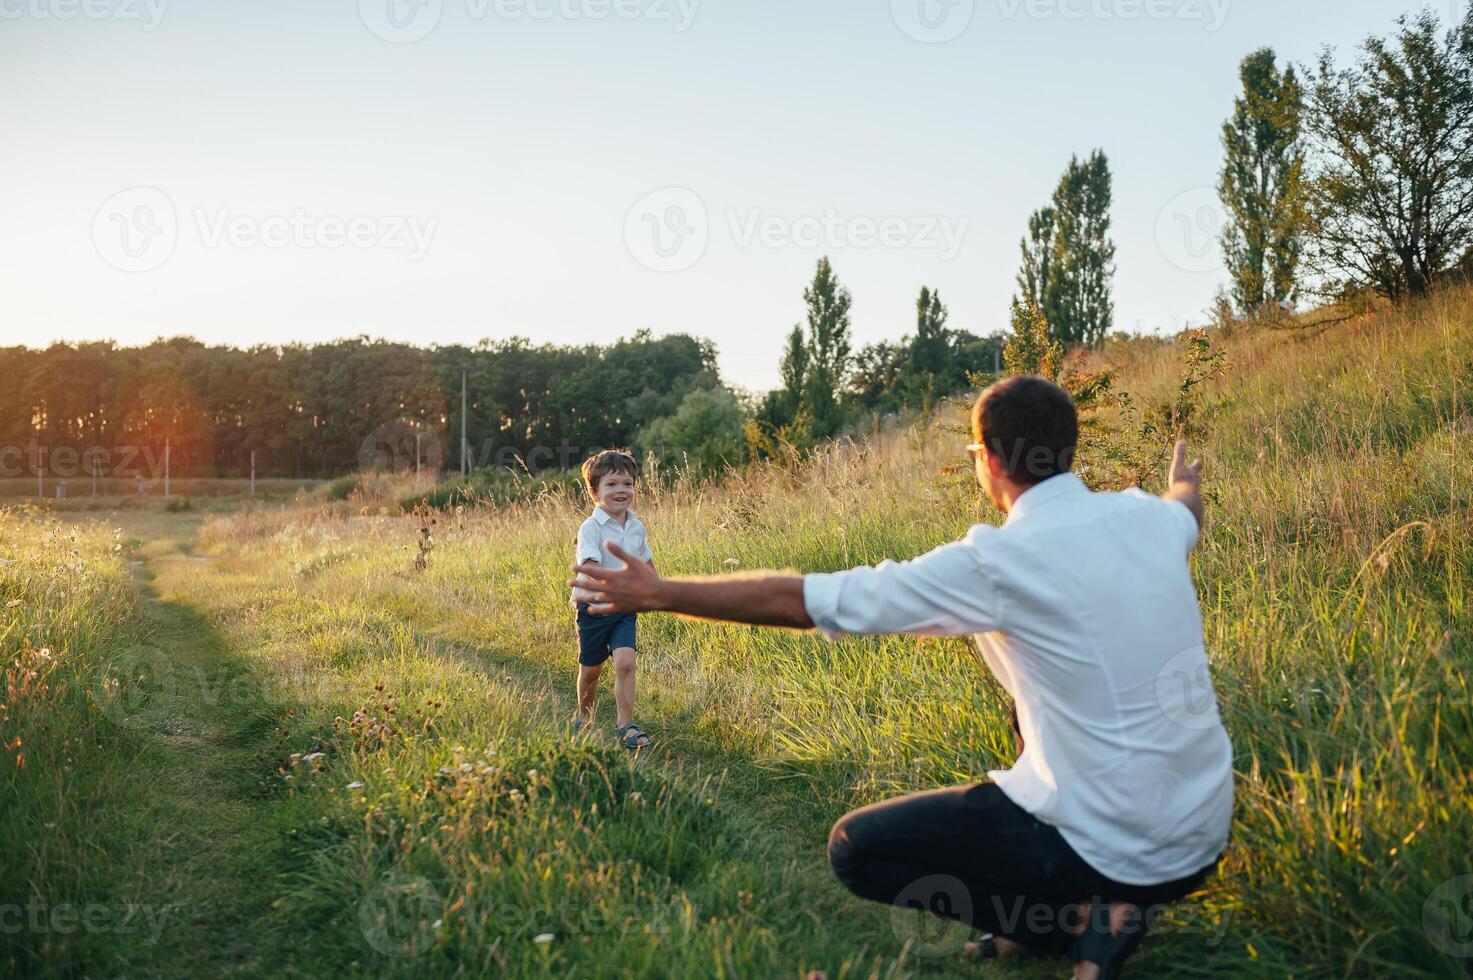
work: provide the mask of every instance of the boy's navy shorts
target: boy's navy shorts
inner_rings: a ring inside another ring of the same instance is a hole
[[[577,628],[579,644],[579,664],[586,666],[598,666],[610,657],[615,649],[636,647],[636,613],[619,613],[607,615],[594,615],[589,612],[586,603],[577,605]]]

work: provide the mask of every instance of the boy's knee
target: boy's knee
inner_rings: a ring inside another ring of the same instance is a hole
[[[636,666],[636,654],[634,650],[629,648],[622,648],[613,654],[614,667],[618,676],[627,677],[635,673]]]

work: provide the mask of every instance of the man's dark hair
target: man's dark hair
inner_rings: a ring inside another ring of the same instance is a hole
[[[973,408],[972,425],[975,442],[986,446],[988,453],[998,458],[1007,477],[1022,485],[1034,485],[1071,468],[1078,440],[1078,425],[1076,409],[1069,394],[1057,384],[1038,376],[1022,375],[1000,380],[982,392]]]

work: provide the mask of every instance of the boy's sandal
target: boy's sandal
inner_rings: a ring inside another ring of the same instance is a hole
[[[1087,961],[1098,965],[1100,980],[1113,980],[1121,976],[1122,963],[1137,949],[1145,934],[1147,926],[1138,909],[1132,912],[1118,933],[1112,933],[1109,904],[1096,902],[1082,932],[1072,943],[1072,962],[1077,963]]]
[[[569,731],[571,735],[576,735],[586,727],[588,723],[580,717],[574,717],[569,724]]]
[[[998,958],[1000,954],[993,935],[985,934],[976,940],[965,942],[963,952],[969,956],[985,959]]]
[[[616,728],[616,735],[626,749],[635,750],[648,745],[651,741],[650,737],[631,722]]]

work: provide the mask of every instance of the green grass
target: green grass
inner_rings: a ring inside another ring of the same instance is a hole
[[[569,741],[574,643],[564,581],[582,506],[562,492],[502,507],[439,513],[428,570],[414,572],[418,523],[384,508],[329,500],[231,515],[140,515],[143,584],[101,530],[78,530],[86,571],[62,580],[68,547],[33,517],[0,520],[1,588],[24,603],[0,611],[8,656],[42,641],[63,651],[45,712],[6,703],[5,742],[18,730],[36,755],[6,771],[7,804],[24,816],[0,833],[5,878],[53,901],[182,901],[189,910],[148,945],[115,935],[7,937],[9,972],[405,976],[799,976],[820,969],[829,977],[970,976],[982,973],[915,921],[850,897],[828,875],[822,848],[831,822],[850,807],[906,791],[979,777],[1011,756],[1006,704],[962,643],[874,637],[828,644],[812,635],[642,618],[638,718],[659,740],[636,760],[613,745],[611,691],[602,691],[598,737]],[[1470,477],[1462,454],[1469,435],[1473,299],[1467,292],[1342,324],[1321,334],[1246,329],[1222,338],[1229,369],[1203,390],[1194,423],[1211,485],[1209,524],[1195,559],[1213,668],[1236,755],[1238,807],[1221,874],[1156,929],[1131,967],[1144,976],[1466,976],[1455,915],[1473,832],[1473,706],[1469,694]],[[953,418],[833,446],[796,470],[754,465],[714,486],[653,490],[640,506],[662,571],[693,574],[780,566],[814,571],[913,555],[990,519],[963,478]],[[117,725],[76,685],[121,663],[141,637],[192,677],[240,683],[136,684],[141,724]],[[1146,403],[1168,397],[1181,374],[1181,348],[1134,346],[1117,351],[1120,384]],[[1059,963],[989,964],[1001,976],[1063,976]],[[41,599],[64,588],[71,605]]]

